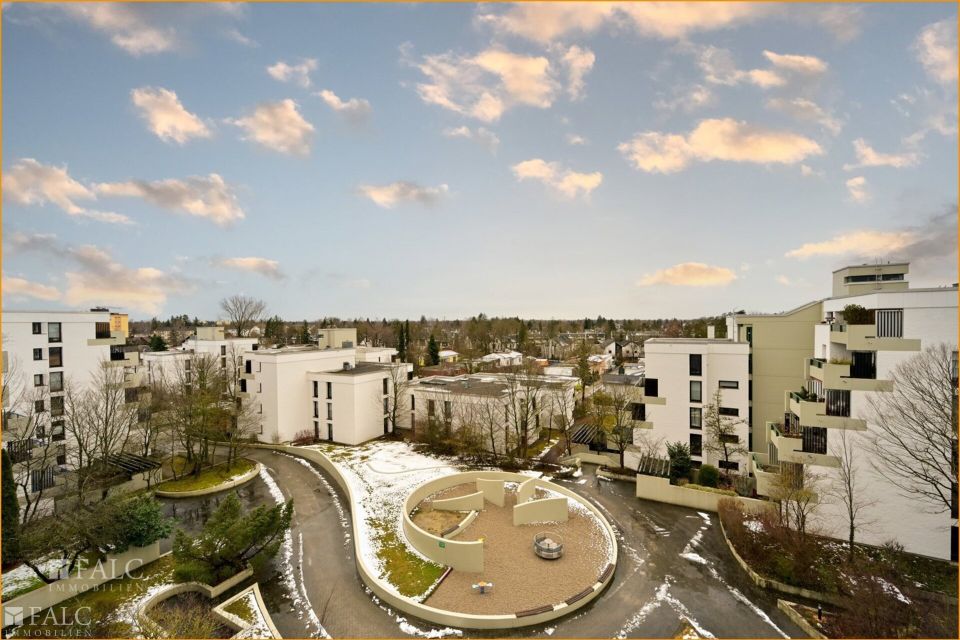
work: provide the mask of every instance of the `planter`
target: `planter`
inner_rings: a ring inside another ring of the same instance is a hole
[[[203,496],[221,492],[243,485],[259,475],[262,466],[260,463],[256,463],[253,469],[238,477],[221,484],[201,489],[185,491],[174,491],[157,489],[154,494],[159,497],[170,498],[189,498]]]
[[[179,594],[190,592],[200,593],[210,599],[214,599],[253,576],[253,568],[248,568],[214,586],[196,582],[189,582],[174,584],[160,590],[142,602],[135,613],[136,619],[141,626],[148,629],[159,637],[166,637],[165,630],[148,616],[148,611],[161,602]]]

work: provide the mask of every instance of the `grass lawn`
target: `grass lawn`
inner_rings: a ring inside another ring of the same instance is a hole
[[[399,538],[394,530],[383,522],[370,520],[370,527],[377,533],[377,557],[382,562],[386,575],[387,581],[395,587],[401,595],[414,598],[425,594],[437,581],[445,571],[445,567],[425,560],[415,553]]]
[[[257,621],[257,616],[254,611],[250,601],[255,598],[251,593],[243,597],[239,598],[222,609],[226,612],[236,616],[250,624],[255,624]]]
[[[191,475],[177,479],[164,482],[155,488],[164,491],[191,491],[210,488],[225,483],[231,479],[242,475],[250,471],[255,467],[256,463],[245,458],[240,458],[233,463],[229,470],[225,464],[221,464],[202,470],[197,476]]]

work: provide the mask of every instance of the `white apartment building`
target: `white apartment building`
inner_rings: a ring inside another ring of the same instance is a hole
[[[807,464],[824,490],[837,482],[840,438],[845,431],[847,446],[852,447],[861,500],[874,504],[862,515],[873,523],[858,533],[857,539],[874,545],[895,539],[911,552],[957,560],[957,512],[934,514],[915,498],[906,497],[884,478],[882,468],[875,465],[871,436],[876,428],[869,402],[871,396],[892,391],[896,383],[893,373],[896,366],[933,344],[946,343],[956,352],[958,319],[956,287],[910,289],[905,279],[909,266],[901,263],[847,267],[834,272],[834,296],[823,301],[824,321],[814,327],[814,352],[804,361],[805,393],[785,392],[783,421],[768,423],[768,451],[752,455],[751,472],[757,477],[757,493],[767,496],[780,471],[797,473]],[[847,532],[847,514],[839,500],[824,497],[818,512],[819,524],[829,534],[844,538]],[[867,322],[855,324],[843,319],[843,308],[854,303],[871,311]]]
[[[252,350],[245,353],[240,379],[240,398],[259,418],[257,438],[263,442],[290,442],[306,435],[318,439],[347,444],[358,444],[389,432],[389,404],[392,400],[396,366],[408,372],[411,365],[391,362],[397,350],[390,348],[320,348],[316,346],[297,346],[281,348]]]
[[[666,456],[666,443],[681,442],[689,444],[694,465],[709,464],[733,473],[747,473],[747,456],[735,456],[727,463],[720,452],[709,451],[710,437],[704,423],[707,404],[711,404],[717,391],[721,394],[718,413],[736,425],[737,442],[746,448],[749,436],[748,412],[749,404],[748,345],[725,339],[669,338],[655,338],[645,341],[644,380],[646,398],[643,412],[639,415],[649,430],[645,436],[650,443],[660,442],[660,455]],[[638,462],[634,455],[633,466]]]
[[[244,352],[259,349],[258,339],[251,337],[226,337],[223,326],[197,327],[196,332],[192,335],[179,347],[165,351],[155,352],[144,352],[141,356],[142,366],[140,370],[145,374],[146,381],[152,385],[174,380],[194,356],[202,356],[217,359],[221,368],[233,367],[237,369],[243,366]]]

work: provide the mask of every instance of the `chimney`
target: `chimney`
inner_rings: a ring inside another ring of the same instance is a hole
[[[707,327],[707,338],[713,340],[711,339],[715,339],[715,328],[712,324]]]

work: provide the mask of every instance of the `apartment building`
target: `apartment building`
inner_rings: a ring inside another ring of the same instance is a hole
[[[749,374],[748,369],[749,345],[731,340],[709,338],[652,338],[645,342],[644,377],[645,393],[644,410],[637,416],[644,420],[649,431],[646,437],[650,442],[661,442],[660,454],[665,456],[667,443],[682,442],[689,444],[694,466],[709,464],[733,473],[746,473],[748,456],[732,456],[728,462],[720,452],[710,450],[710,435],[705,427],[704,420],[707,406],[713,402],[715,393],[720,392],[719,414],[735,426],[735,436],[729,444],[747,445],[749,437]],[[634,465],[640,460],[631,459]]]
[[[814,348],[814,326],[823,319],[822,302],[818,300],[784,312],[768,314],[735,314],[728,317],[727,335],[739,342],[749,345],[748,366],[748,397],[749,405],[747,417],[750,428],[748,445],[751,451],[767,452],[767,434],[766,423],[781,419],[783,411],[783,395],[785,391],[798,389],[803,383],[804,375],[803,361]]]
[[[389,416],[395,380],[410,375],[410,364],[392,362],[397,350],[390,348],[322,348],[311,345],[279,348],[251,350],[245,353],[240,379],[240,398],[258,418],[257,438],[264,442],[289,442],[305,436],[345,444],[358,444],[389,432]],[[394,368],[402,369],[399,375]]]
[[[861,541],[877,545],[894,538],[912,552],[957,560],[957,513],[932,514],[922,503],[903,495],[883,477],[882,467],[876,466],[871,440],[876,427],[870,405],[871,396],[892,391],[896,383],[893,373],[898,364],[918,354],[924,347],[944,342],[956,350],[957,322],[957,287],[910,289],[906,279],[907,263],[848,266],[833,273],[833,296],[822,303],[823,319],[813,328],[813,349],[800,362],[804,372],[802,384],[784,393],[781,417],[767,423],[768,440],[767,451],[752,454],[750,471],[757,479],[757,492],[769,496],[780,473],[802,479],[804,465],[816,476],[825,497],[818,511],[821,526],[829,533],[842,537],[846,536],[847,516],[839,501],[826,498],[826,488],[836,484],[839,465],[838,446],[844,439],[854,454],[854,466],[860,478],[861,500],[873,504],[864,515],[874,523],[857,534]],[[869,311],[864,317],[843,318],[846,305],[858,305]]]
[[[190,366],[189,362],[197,355],[216,359],[223,370],[230,366],[234,371],[243,366],[245,352],[259,349],[258,339],[250,337],[227,337],[222,326],[197,327],[196,331],[179,347],[165,351],[141,353],[141,369],[148,384],[155,385],[175,380],[179,375],[183,375]]]
[[[518,425],[525,424],[528,444],[534,442],[548,427],[555,428],[559,418],[571,419],[575,402],[578,379],[570,376],[549,376],[518,373],[476,373],[457,376],[435,376],[415,381],[409,387],[409,419],[406,425],[420,434],[431,427],[439,428],[451,435],[474,436],[484,450],[501,454],[516,448]]]

